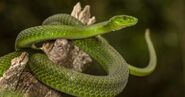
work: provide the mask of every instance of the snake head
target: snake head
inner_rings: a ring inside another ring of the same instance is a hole
[[[111,18],[110,19],[109,21],[110,25],[109,25],[113,30],[117,30],[130,26],[135,25],[137,23],[138,19],[132,16],[124,15],[117,15],[119,16],[115,16]]]

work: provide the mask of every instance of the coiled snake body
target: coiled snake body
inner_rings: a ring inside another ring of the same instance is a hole
[[[82,73],[62,67],[58,66],[59,65],[53,63],[49,60],[45,54],[41,53],[36,53],[30,52],[30,58],[28,64],[32,72],[38,80],[47,85],[57,90],[74,96],[83,97],[113,97],[119,94],[123,90],[126,85],[129,74],[129,70],[132,75],[142,76],[147,75],[152,72],[155,68],[156,61],[155,52],[153,46],[151,42],[148,34],[146,34],[146,38],[148,45],[151,59],[149,65],[145,68],[139,68],[128,65],[120,54],[100,35],[106,33],[124,28],[130,26],[137,24],[137,19],[131,16],[123,15],[115,16],[107,21],[87,26],[83,25],[80,21],[73,17],[69,15],[65,14],[60,14],[49,17],[45,20],[41,26],[32,27],[22,31],[17,37],[15,45],[16,52],[11,53],[4,56],[0,58],[0,76],[7,70],[10,65],[11,59],[19,55],[22,49],[31,47],[31,45],[48,40],[51,40],[59,38],[70,39],[76,45],[87,53],[95,60],[100,64],[107,73],[107,75],[98,76],[86,74]],[[26,51],[29,52],[29,50]]]

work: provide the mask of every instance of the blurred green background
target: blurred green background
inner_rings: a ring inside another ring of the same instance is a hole
[[[136,17],[140,20],[136,26],[131,27],[112,33],[104,35],[109,41],[122,55],[127,61],[127,62],[136,66],[143,67],[148,63],[148,53],[146,44],[144,38],[144,32],[146,28],[150,28],[151,32],[151,36],[155,46],[157,53],[158,59],[158,63],[156,71],[147,77],[140,78],[132,76],[129,77],[129,81],[125,90],[117,97],[185,97],[185,88],[183,68],[184,68],[183,61],[185,62],[185,24],[185,19],[184,0],[0,0],[0,56],[8,53],[14,51],[14,43],[16,36],[20,31],[29,27],[34,26],[40,25],[43,20],[49,16],[58,13],[70,13],[74,5],[79,1],[81,2],[82,6],[89,4],[91,6],[92,14],[97,17],[97,22],[100,22],[106,20],[115,15],[124,14],[131,15]]]

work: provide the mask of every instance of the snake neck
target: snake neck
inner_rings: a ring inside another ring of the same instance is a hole
[[[84,28],[84,32],[88,33],[86,32],[88,32],[92,34],[93,33],[97,35],[102,34],[108,33],[109,32],[117,30],[115,28],[114,30],[114,25],[112,25],[109,21],[105,21],[105,22],[98,23],[93,25],[85,26]]]

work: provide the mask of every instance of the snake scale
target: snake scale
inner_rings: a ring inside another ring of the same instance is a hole
[[[49,17],[44,21],[42,26],[31,27],[20,32],[16,40],[15,47],[16,51],[8,54],[4,56],[0,57],[0,76],[2,76],[5,71],[9,68],[11,59],[15,57],[19,56],[22,50],[26,50],[30,54],[30,58],[27,64],[37,79],[48,86],[54,89],[74,96],[83,97],[113,97],[119,94],[125,87],[128,81],[129,73],[133,75],[140,76],[144,76],[149,74],[155,69],[156,65],[156,57],[154,49],[148,33],[146,33],[146,40],[148,45],[150,56],[150,61],[148,66],[144,68],[138,68],[127,64],[123,57],[100,35],[114,31],[137,24],[137,18],[131,16],[125,15],[118,15],[111,18],[107,21],[87,26],[82,24],[79,20],[67,14],[58,14]],[[81,49],[90,55],[94,60],[98,62],[107,73],[107,75],[103,75],[99,76],[82,73],[63,67],[57,65],[50,61],[44,53],[40,52],[33,52],[26,48],[31,48],[32,45],[40,42],[44,42],[44,41],[57,39],[58,38],[62,38],[70,40]]]

